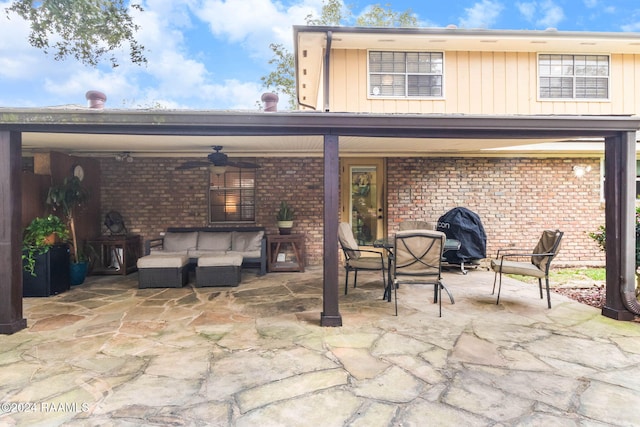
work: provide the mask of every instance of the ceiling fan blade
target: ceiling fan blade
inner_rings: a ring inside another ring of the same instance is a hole
[[[260,168],[260,166],[256,164],[248,162],[240,161],[227,161],[226,164],[228,166],[240,168]]]
[[[180,170],[191,169],[202,167],[207,167],[211,165],[211,163],[207,161],[188,161],[183,164],[177,167],[176,170]]]

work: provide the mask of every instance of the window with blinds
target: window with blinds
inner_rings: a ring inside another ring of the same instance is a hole
[[[609,99],[609,84],[610,62],[608,55],[585,55],[541,54],[538,57],[539,93],[540,99]]]
[[[209,210],[209,223],[234,222],[255,222],[255,192],[256,170],[244,168],[227,167],[225,172],[217,174],[213,171],[210,171]]]
[[[401,98],[422,97],[443,97],[443,52],[405,52],[383,51],[369,51],[369,97],[397,97]]]

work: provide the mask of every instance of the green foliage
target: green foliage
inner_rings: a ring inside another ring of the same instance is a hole
[[[12,11],[30,24],[29,44],[48,53],[52,49],[55,60],[63,60],[71,56],[85,65],[96,66],[107,54],[111,53],[109,60],[113,69],[119,65],[113,52],[119,49],[122,44],[128,43],[130,59],[133,64],[141,65],[147,62],[144,53],[144,47],[135,40],[135,32],[139,29],[128,12],[125,0],[46,0],[35,2],[31,0],[15,0],[4,10],[10,19]],[[131,9],[143,10],[139,4],[130,4]]]
[[[288,95],[289,99],[289,109],[297,109],[297,96],[295,84],[295,61],[294,54],[290,52],[281,44],[271,43],[270,47],[273,53],[273,57],[268,63],[276,68],[261,79],[265,88]],[[418,22],[410,8],[404,12],[392,11],[390,4],[383,6],[375,4],[364,14],[355,20],[358,26],[377,27],[418,27]],[[311,15],[306,17],[306,25],[315,26],[325,25],[330,26],[345,25],[352,17],[352,11],[350,6],[346,6],[339,0],[324,0],[320,17],[315,18]]]
[[[387,3],[384,7],[379,4],[372,5],[368,11],[356,19],[356,26],[369,27],[418,27],[418,21],[410,8],[403,12],[396,12],[391,9],[391,5]]]
[[[78,244],[75,228],[75,214],[78,209],[82,207],[89,197],[87,190],[83,187],[79,178],[72,176],[64,179],[62,185],[56,186],[52,186],[49,190],[46,202],[55,210],[61,209],[66,219],[70,229],[73,247],[74,261],[78,262],[83,260],[83,254]]]
[[[287,94],[289,97],[289,109],[296,109],[295,67],[294,54],[290,52],[281,44],[271,43],[270,47],[273,52],[273,57],[268,63],[275,66],[275,70],[272,71],[267,75],[260,78],[266,88],[274,90],[275,92]]]
[[[636,207],[635,238],[636,238],[635,253],[635,260],[636,272],[640,267],[640,207]],[[604,226],[600,225],[596,231],[587,233],[589,237],[596,241],[600,250],[602,251],[606,251],[606,230]]]
[[[51,234],[56,233],[59,240],[66,240],[69,236],[69,232],[65,223],[58,217],[54,215],[50,215],[46,217],[36,217],[31,222],[24,230],[23,235],[22,258],[24,262],[24,269],[31,274],[35,276],[34,270],[35,264],[35,256],[45,253],[49,250],[53,243],[45,241]]]
[[[321,11],[321,15],[319,18],[315,18],[311,15],[306,16],[306,24],[312,26],[337,26],[342,24],[349,20],[352,15],[351,7],[343,4],[341,0],[324,0]]]
[[[279,210],[277,214],[277,221],[291,221],[293,220],[294,212],[292,208],[284,201],[282,201]]]

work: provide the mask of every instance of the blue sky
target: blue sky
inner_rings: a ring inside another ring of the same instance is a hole
[[[19,19],[6,20],[4,10],[8,2],[0,1],[0,107],[39,107],[87,104],[83,94],[90,89],[103,91],[107,96],[106,108],[234,109],[254,110],[264,88],[259,78],[272,70],[268,62],[272,55],[268,45],[274,41],[292,49],[292,25],[304,24],[306,15],[318,16],[323,0],[140,0],[145,12],[135,14],[136,21],[141,27],[137,38],[147,49],[148,66],[142,67],[124,63],[115,70],[106,65],[95,68],[84,66],[72,60],[59,62],[27,44],[28,26]],[[443,27],[452,24],[465,28],[514,29],[540,30],[552,27],[562,31],[640,32],[640,2],[636,0],[457,0],[453,1],[415,0],[387,0],[378,2],[347,0],[356,16],[372,4],[390,4],[395,11],[411,10],[423,27]]]

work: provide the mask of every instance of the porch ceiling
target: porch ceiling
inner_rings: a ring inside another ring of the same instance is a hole
[[[58,133],[34,133],[28,132],[23,134],[23,152],[32,152],[53,150],[81,156],[105,156],[126,151],[135,156],[200,157],[211,152],[212,145],[220,145],[224,147],[224,152],[234,157],[317,156],[323,156],[323,137],[315,135],[287,136],[232,136],[140,135],[80,134]],[[552,141],[547,139],[524,140],[417,138],[387,138],[344,136],[340,138],[340,155],[354,157],[363,156],[407,156],[480,155],[499,155],[508,149],[509,154],[539,152],[538,145]],[[568,147],[564,143],[559,152],[588,153],[601,152],[604,145],[600,142],[573,144]],[[539,145],[558,151],[559,146],[552,144]],[[521,144],[523,149],[517,150]]]
[[[602,138],[620,131],[635,131],[640,125],[640,118],[624,116],[479,116],[457,115],[391,115],[302,112],[261,113],[257,112],[111,110],[98,111],[85,109],[69,110],[48,109],[36,110],[16,110],[0,109],[0,130],[22,131],[22,144],[24,153],[54,150],[76,155],[105,156],[128,151],[131,155],[197,157],[210,152],[213,145],[222,145],[226,153],[233,157],[322,156],[324,134],[340,134],[340,156],[435,156],[458,155],[508,156],[562,153],[589,154],[602,152]]]

